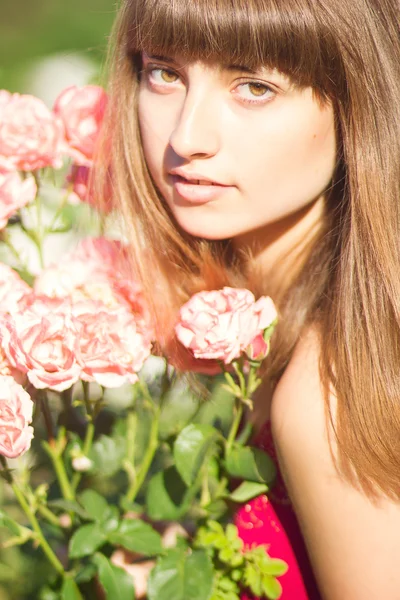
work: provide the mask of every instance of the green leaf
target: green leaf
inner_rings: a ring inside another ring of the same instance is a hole
[[[69,578],[65,578],[63,584],[61,591],[61,600],[83,600],[82,596],[77,585],[73,579]]]
[[[209,425],[199,424],[190,424],[182,430],[175,441],[173,450],[176,467],[180,475],[187,486],[191,486],[194,482],[210,449],[216,440],[219,434],[215,428]]]
[[[163,399],[160,417],[160,430],[159,432],[161,439],[167,439],[168,437],[175,436],[189,423],[194,415],[197,411],[199,406],[199,400],[187,386],[181,390],[173,385],[169,391]]]
[[[278,321],[276,318],[273,323],[267,328],[265,329],[263,337],[266,342],[268,342],[270,339],[274,331]]]
[[[99,524],[102,531],[107,534],[113,532],[118,528],[119,522],[119,518],[120,516],[118,508],[115,506],[109,506],[105,514],[103,520]]]
[[[246,447],[235,445],[232,449],[227,458],[225,463],[225,467],[227,471],[231,476],[254,482],[263,483],[270,485],[274,480],[276,476],[276,467],[274,462],[266,453],[259,449],[247,446]]]
[[[88,457],[93,461],[95,469],[99,471],[103,477],[108,477],[113,475],[121,468],[126,452],[126,442],[122,437],[113,438],[103,435],[102,435],[94,442]]]
[[[62,510],[62,511],[74,513],[80,517],[84,520],[93,520],[92,516],[85,510],[82,507],[78,502],[65,500],[61,499],[57,499],[48,502],[48,506],[51,508],[57,508]]]
[[[87,488],[79,497],[79,501],[88,514],[90,515],[92,520],[99,522],[103,521],[107,516],[109,507],[107,502],[100,494],[93,490]]]
[[[212,425],[222,432],[227,437],[231,426],[235,398],[230,390],[224,389],[224,385],[225,377],[222,375],[213,378],[213,385],[210,396],[201,406],[195,418],[194,422]]]
[[[92,580],[96,574],[97,570],[96,566],[90,563],[86,563],[77,573],[75,579],[76,583],[80,584],[82,583],[86,583]]]
[[[282,587],[280,583],[273,577],[265,574],[262,578],[262,588],[265,595],[271,600],[277,600],[281,597],[282,593]]]
[[[227,505],[225,501],[221,499],[216,499],[218,500],[213,501],[205,506],[204,509],[207,513],[207,518],[214,519],[218,519],[226,513],[227,509]]]
[[[163,553],[162,539],[159,533],[154,530],[151,526],[140,519],[124,519],[119,525],[118,530],[109,535],[108,538],[111,543],[120,545],[133,552],[137,552],[141,554],[149,556]]]
[[[268,491],[268,486],[264,484],[247,481],[245,481],[229,495],[229,498],[235,502],[241,503],[246,502],[251,499],[255,497]]]
[[[104,544],[107,538],[103,531],[102,532],[97,523],[91,523],[81,527],[75,532],[71,538],[69,548],[69,558],[78,558],[90,555],[102,545]]]
[[[278,577],[284,575],[288,570],[288,564],[284,561],[280,559],[269,559],[267,563],[263,565],[262,570],[264,574],[273,576]]]
[[[179,474],[173,466],[164,471],[160,471],[153,476],[149,482],[146,494],[146,511],[150,518],[154,520],[178,520],[183,513],[187,511],[190,505],[190,498],[186,487]]]
[[[135,598],[134,584],[131,576],[122,569],[114,565],[102,554],[96,553],[93,558],[93,562],[97,566],[98,572],[98,577],[101,585],[105,593],[106,600],[134,600]]]
[[[168,555],[159,559],[156,566],[150,574],[148,585],[148,600],[209,600],[211,596],[213,587],[214,570],[210,559],[204,550],[196,550],[187,556],[186,553],[174,550],[168,553]]]

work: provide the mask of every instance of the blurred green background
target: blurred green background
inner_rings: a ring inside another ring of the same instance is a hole
[[[98,81],[107,46],[107,41],[116,10],[116,2],[112,0],[0,0],[0,88],[22,93],[32,93],[42,98],[48,104],[52,104],[58,92],[65,87],[72,84],[80,85]]]

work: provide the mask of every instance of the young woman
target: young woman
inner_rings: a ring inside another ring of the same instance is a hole
[[[142,280],[165,348],[174,353],[173,325],[179,306],[195,291],[229,284],[272,296],[280,311],[280,324],[274,338],[271,358],[252,418],[256,427],[270,420],[280,467],[298,521],[322,597],[329,600],[400,599],[400,63],[399,6],[391,0],[124,0],[117,22],[111,75],[108,129],[116,196],[128,227],[136,267]],[[293,600],[304,598],[301,591],[290,594]]]

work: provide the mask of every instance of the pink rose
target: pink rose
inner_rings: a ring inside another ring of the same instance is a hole
[[[0,262],[0,313],[4,313],[9,312],[9,313],[18,312],[21,308],[21,304],[26,296],[30,295],[32,291],[29,285],[25,283],[15,271],[8,266]]]
[[[78,245],[72,252],[70,256],[75,259],[80,260],[84,262],[89,261],[97,263],[99,269],[106,271],[111,270],[123,271],[126,272],[129,268],[127,261],[127,249],[124,244],[117,240],[111,240],[104,237],[87,237],[80,241]]]
[[[0,172],[0,229],[6,227],[9,218],[18,210],[34,200],[36,195],[37,189],[35,181],[33,177],[29,177],[23,180],[18,172]]]
[[[112,309],[124,308],[135,315],[136,323],[143,333],[146,329],[148,338],[154,337],[150,325],[150,319],[143,296],[141,287],[134,279],[125,247],[119,241],[102,238],[87,238],[82,240],[74,251],[63,256],[61,260],[56,265],[46,268],[38,277],[35,282],[34,289],[37,294],[43,294],[53,297],[69,297],[74,303],[79,301],[88,300],[98,301]]]
[[[50,166],[57,168],[61,167],[62,163],[59,155],[60,129],[56,119],[41,100],[30,95],[13,94],[0,105],[0,168],[7,170],[21,170],[28,171]]]
[[[0,376],[9,376],[13,378],[18,384],[22,385],[26,385],[26,375],[20,371],[19,371],[12,366],[2,347],[0,345]]]
[[[30,447],[33,436],[33,428],[29,425],[32,421],[33,403],[28,393],[24,390],[22,386],[15,382],[13,378],[8,376],[0,376],[0,454],[9,458],[15,458],[27,451]]]
[[[271,299],[263,296],[256,302],[253,294],[245,289],[226,288],[216,291],[205,291],[194,295],[180,310],[180,320],[176,327],[176,333],[179,340],[185,347],[191,350],[195,358],[218,360],[228,364],[240,356],[257,336],[261,334],[275,321],[277,314]]]
[[[38,389],[49,388],[56,391],[62,391],[72,386],[79,378],[82,370],[79,346],[80,325],[72,315],[70,305],[61,301],[43,297],[33,298],[31,303],[27,305],[23,312],[4,316],[0,326],[1,344],[12,366],[26,374],[32,385]]]
[[[109,388],[118,387],[127,382],[134,383],[138,381],[137,374],[150,354],[152,343],[141,334],[133,315],[124,310],[111,311],[99,303],[90,302],[75,305],[74,310],[75,316],[83,326],[80,335],[80,352],[83,364],[81,379],[88,381],[95,381],[101,385]]]
[[[248,358],[254,361],[262,361],[268,355],[269,351],[270,345],[269,341],[265,341],[264,337],[262,333],[261,333],[255,337],[246,350],[246,355],[247,353]]]
[[[71,169],[67,177],[67,184],[73,187],[69,197],[69,202],[72,204],[78,204],[82,202],[86,203],[95,208],[98,209],[107,214],[113,209],[112,198],[111,176],[109,176],[105,187],[104,194],[106,197],[100,198],[96,198],[95,191],[92,187],[90,179],[91,177],[91,169],[86,166],[72,165]]]
[[[82,240],[76,249],[71,255],[73,259],[92,264],[95,272],[95,278],[100,280],[104,273],[111,287],[115,302],[113,306],[123,305],[133,312],[137,318],[141,315],[146,323],[146,327],[150,327],[149,323],[150,319],[145,300],[144,299],[141,286],[135,279],[133,267],[129,259],[128,250],[124,244],[117,240],[110,240],[103,237],[96,238],[86,238]],[[92,297],[100,300],[104,302],[103,298],[96,298]],[[150,335],[154,335],[151,331]]]
[[[64,138],[65,150],[74,160],[78,165],[90,166],[92,165],[96,144],[103,119],[107,101],[107,96],[105,91],[100,87],[92,85],[88,85],[82,88],[72,86],[64,90],[57,99],[54,106],[54,112],[60,119],[63,124],[64,130]]]

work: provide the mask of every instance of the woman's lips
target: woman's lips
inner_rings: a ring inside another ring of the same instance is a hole
[[[178,175],[172,175],[172,183],[174,189],[180,197],[193,204],[203,204],[214,200],[222,195],[232,188],[234,186],[227,186],[219,184],[209,183],[198,183],[193,181],[189,181]]]

